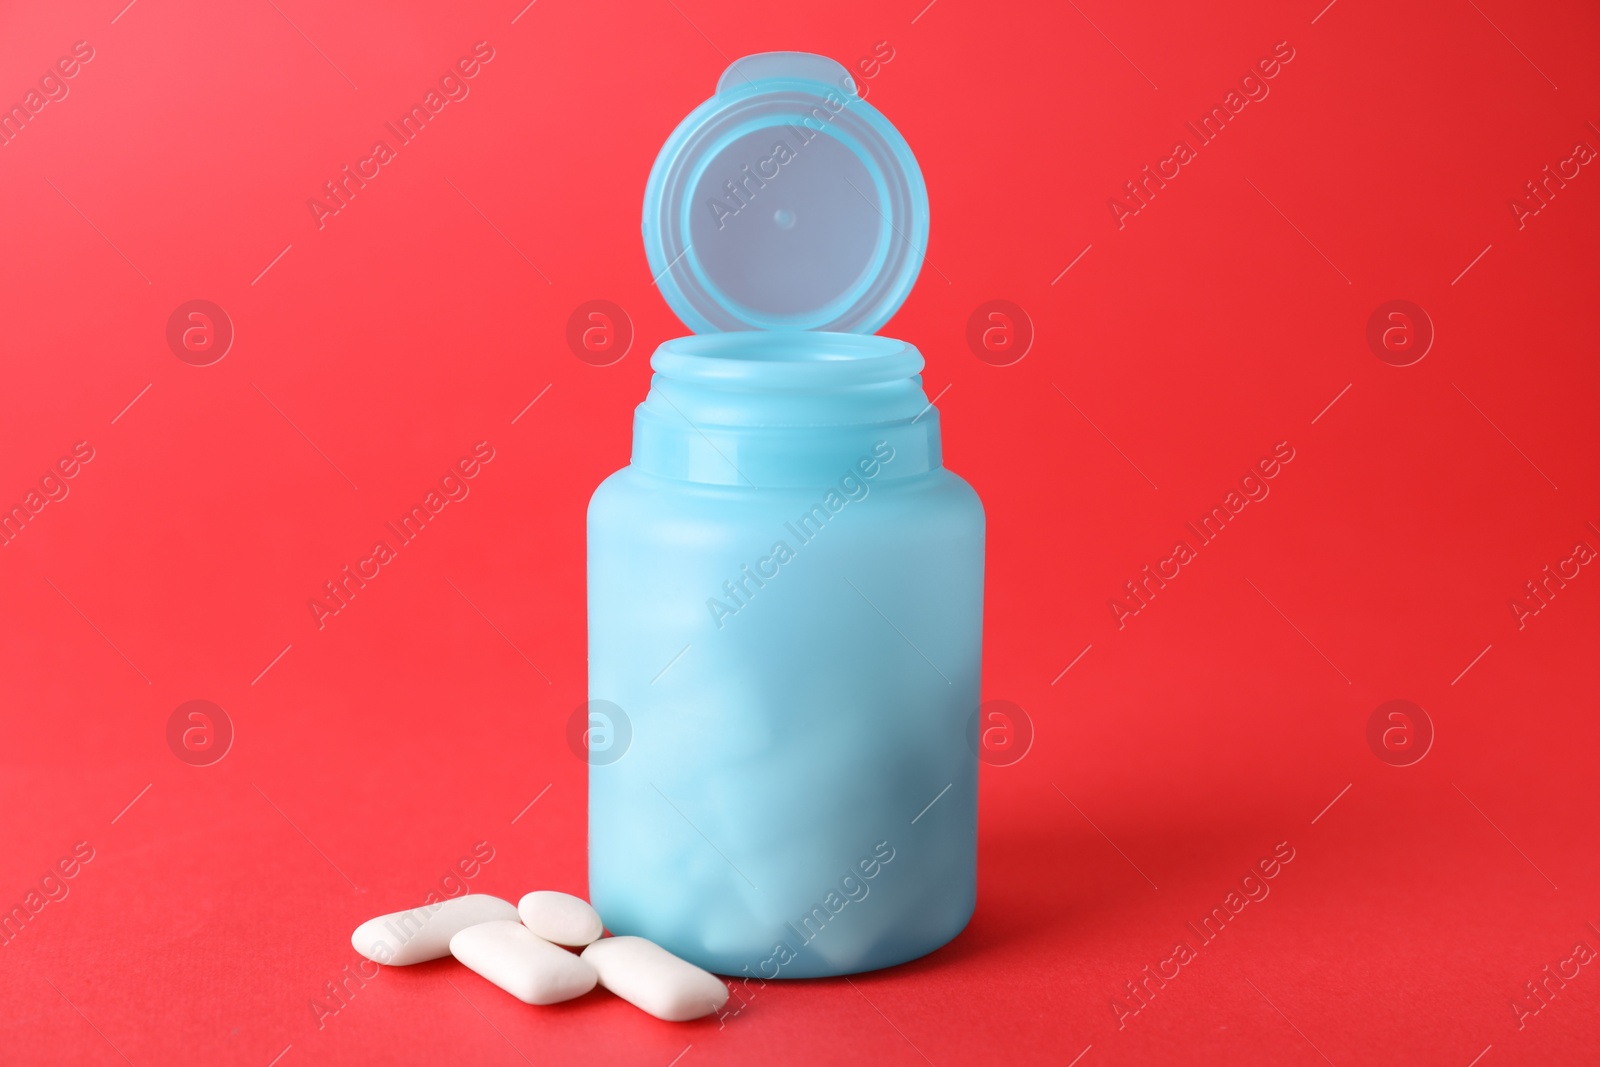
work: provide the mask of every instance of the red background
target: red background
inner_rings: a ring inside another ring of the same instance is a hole
[[[1587,567],[1521,628],[1508,602],[1581,540],[1600,548],[1594,370],[1600,178],[1587,166],[1521,227],[1508,202],[1581,141],[1600,148],[1596,12],[1578,3],[1195,5],[712,2],[347,5],[102,0],[7,7],[0,17],[0,101],[18,100],[80,39],[95,56],[0,154],[4,389],[0,389],[0,503],[16,504],[81,440],[95,456],[1,553],[0,905],[10,910],[81,840],[95,856],[0,954],[0,1058],[7,1062],[284,1064],[389,1062],[966,1063],[1574,1064],[1596,1062],[1600,969],[1588,965],[1520,1028],[1511,1001],[1582,942],[1600,948],[1594,718],[1599,578]],[[934,211],[928,267],[887,333],[921,346],[945,422],[947,460],[985,499],[990,537],[984,694],[1024,706],[1037,736],[1022,762],[983,770],[979,910],[963,936],[930,958],[877,975],[767,986],[726,1023],[663,1024],[600,992],[560,1008],[527,1009],[449,961],[382,973],[321,1019],[311,1003],[354,957],[347,936],[367,916],[413,905],[482,840],[495,850],[471,887],[512,898],[536,886],[584,892],[584,767],[563,741],[566,718],[585,697],[583,510],[594,485],[624,462],[653,346],[682,331],[652,286],[639,238],[641,192],[657,148],[736,56],[775,48],[818,51],[853,67],[883,40],[895,54],[865,85],[920,157]],[[496,450],[470,490],[320,630],[306,604],[480,440]],[[320,230],[305,204],[480,40],[495,56],[425,131]],[[1256,502],[1120,630],[1108,603],[1282,440],[1296,453]],[[1120,230],[1107,203],[1284,40],[1295,54],[1254,102]],[[1121,1027],[1110,1003],[1281,841],[1296,857],[1218,938]],[[598,369],[567,349],[566,318],[588,299],[616,301],[637,330],[626,358]],[[1396,368],[1367,347],[1367,318],[1393,298],[1422,305],[1438,336],[1420,363]],[[214,366],[180,362],[164,340],[168,315],[192,298],[225,308],[237,338]],[[1020,363],[992,367],[967,348],[967,318],[992,298],[1023,306],[1037,337]],[[237,734],[220,763],[189,767],[167,747],[167,718],[192,698],[220,704]],[[1391,767],[1366,742],[1368,717],[1392,698],[1422,706],[1437,736],[1421,763]]]

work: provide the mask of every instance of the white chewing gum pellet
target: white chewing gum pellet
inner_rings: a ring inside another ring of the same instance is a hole
[[[593,965],[602,986],[650,1014],[667,1021],[686,1021],[714,1013],[727,1002],[729,995],[726,985],[714,975],[672,954],[649,940],[634,936],[616,936],[595,941],[584,950],[580,957]]]
[[[449,943],[453,936],[464,928],[495,920],[517,920],[516,907],[501,898],[483,894],[469,894],[433,904],[377,917],[359,925],[351,936],[352,946],[362,955],[381,964],[408,965],[444,957],[450,954]]]
[[[473,926],[459,932],[450,940],[450,951],[462,964],[525,1003],[544,1005],[570,1000],[591,991],[599,980],[594,967],[580,957],[539,937],[516,921],[495,921]]]
[[[531,931],[540,937],[555,944],[574,947],[584,947],[600,938],[603,932],[603,924],[599,915],[589,903],[576,896],[556,891],[534,891],[523,896],[517,906],[522,923]]]

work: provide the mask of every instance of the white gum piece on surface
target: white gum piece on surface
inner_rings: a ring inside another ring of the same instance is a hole
[[[598,940],[587,947],[580,957],[593,965],[602,986],[655,1017],[674,1022],[696,1019],[719,1010],[728,1000],[729,992],[722,980],[697,966],[674,955],[649,940],[634,936],[617,936]]]
[[[449,942],[456,933],[470,926],[497,920],[518,920],[517,909],[507,900],[484,894],[470,894],[433,904],[380,916],[363,923],[352,933],[351,944],[361,955],[381,964],[403,966],[440,958],[450,955]]]
[[[519,902],[517,908],[523,924],[536,935],[555,944],[574,947],[584,947],[600,938],[603,932],[603,924],[599,915],[589,903],[576,896],[558,891],[541,890],[525,894]]]
[[[598,980],[595,968],[586,960],[538,936],[516,921],[494,921],[473,926],[459,932],[450,941],[450,953],[465,966],[525,1003],[539,1005],[554,1004],[581,996],[594,988]]]

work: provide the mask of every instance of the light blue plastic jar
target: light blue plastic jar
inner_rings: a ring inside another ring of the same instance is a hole
[[[651,391],[635,413],[633,461],[598,487],[588,512],[590,712],[608,740],[590,751],[590,896],[612,933],[641,935],[716,973],[768,979],[848,974],[917,958],[956,937],[974,911],[984,515],[976,493],[942,465],[938,412],[924,394],[915,347],[869,334],[895,311],[919,270],[927,232],[926,194],[910,148],[877,112],[851,93],[777,178],[751,186],[731,218],[706,206],[717,175],[793,126],[786,121],[850,82],[842,67],[820,57],[781,53],[739,60],[724,76],[718,94],[680,126],[658,160],[646,198],[646,244],[664,296],[700,334],[663,343],[654,355]],[[720,247],[696,211],[724,223]],[[855,195],[837,185],[846,172],[861,181]]]

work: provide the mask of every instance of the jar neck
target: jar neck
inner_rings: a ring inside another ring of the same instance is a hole
[[[691,336],[664,342],[652,357],[653,376],[650,392],[635,414],[632,465],[649,474],[690,482],[759,488],[814,486],[836,482],[845,474],[873,470],[873,480],[916,476],[942,466],[938,412],[928,402],[919,376],[925,362],[914,346],[887,338],[841,333],[745,331]]]

